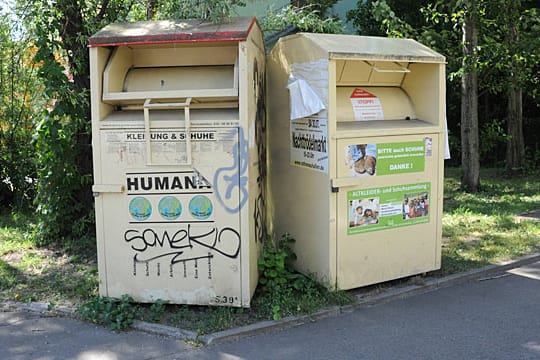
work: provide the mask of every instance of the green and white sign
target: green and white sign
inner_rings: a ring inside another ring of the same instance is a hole
[[[424,141],[415,141],[413,142],[387,143],[377,144],[377,175],[384,175],[408,173],[419,172],[423,172],[425,163],[425,145]]]
[[[350,191],[347,194],[347,204],[349,217],[347,233],[351,235],[367,232],[425,223],[429,222],[430,204],[430,182],[412,184],[391,186]]]
[[[348,145],[345,149],[345,163],[351,170],[350,177],[376,176],[422,172],[425,170],[425,160],[426,156],[432,156],[432,138],[425,138],[424,140],[392,143],[381,143],[377,144],[373,143]]]

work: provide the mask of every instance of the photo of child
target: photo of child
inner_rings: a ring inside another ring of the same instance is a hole
[[[369,225],[377,224],[379,221],[379,198],[370,198],[368,199],[361,199],[353,200],[349,201],[349,228]]]

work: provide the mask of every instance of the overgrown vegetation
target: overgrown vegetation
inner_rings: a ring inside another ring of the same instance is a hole
[[[19,209],[28,209],[31,205],[35,195],[35,183],[36,177],[35,154],[32,142],[33,125],[44,104],[44,99],[42,95],[42,84],[36,80],[37,68],[32,61],[33,55],[37,49],[29,39],[16,38],[20,35],[20,26],[0,13],[0,201],[3,207],[9,205]]]
[[[274,320],[278,320],[285,316],[291,315],[312,313],[317,310],[332,305],[343,305],[354,300],[348,293],[341,291],[330,291],[313,280],[292,270],[291,266],[296,258],[291,246],[295,241],[286,234],[275,244],[268,240],[265,244],[261,257],[258,264],[260,276],[257,296],[254,300],[254,305],[262,314],[271,315]]]

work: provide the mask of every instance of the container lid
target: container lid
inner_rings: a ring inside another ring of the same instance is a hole
[[[307,41],[306,47],[319,49],[328,59],[359,60],[398,61],[405,61],[443,63],[445,62],[445,57],[422,44],[412,39],[393,38],[351,35],[329,34],[300,33],[282,38],[281,41]]]
[[[90,47],[116,46],[125,45],[154,44],[197,42],[243,41],[246,40],[254,24],[258,24],[256,18],[248,17],[237,17],[225,19],[222,23],[215,23],[199,19],[152,21],[145,21],[126,23],[114,23],[108,25],[88,39]]]

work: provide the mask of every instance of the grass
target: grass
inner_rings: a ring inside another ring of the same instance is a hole
[[[463,192],[460,188],[460,173],[458,169],[446,169],[443,218],[443,236],[442,265],[439,275],[445,275],[465,271],[482,266],[516,258],[523,255],[540,251],[540,221],[528,220],[521,220],[517,215],[536,210],[540,210],[540,177],[538,172],[533,172],[528,175],[511,178],[500,170],[494,169],[482,169],[481,176],[481,191],[476,194],[470,194]]]
[[[97,292],[97,266],[93,255],[89,255],[89,249],[95,249],[95,245],[89,244],[85,247],[82,243],[76,246],[71,245],[63,248],[55,247],[41,248],[34,245],[32,238],[33,231],[32,220],[28,217],[10,214],[1,214],[0,222],[0,301],[7,301],[12,300],[26,302],[39,301],[57,304],[69,305],[84,301]]]
[[[86,313],[94,313],[100,309],[109,309],[111,313],[143,320],[171,325],[205,334],[258,321],[302,314],[309,314],[330,306],[351,303],[355,298],[348,292],[331,292],[306,278],[297,284],[298,290],[291,286],[264,291],[258,288],[250,309],[178,305],[169,305],[164,302],[126,306],[126,301],[119,301],[117,309],[107,302],[96,300],[98,283],[94,239],[67,241],[63,247],[37,247],[32,240],[35,228],[31,217],[18,214],[1,214],[0,219],[0,301],[38,301],[55,305],[67,305],[88,304]],[[482,188],[478,194],[466,194],[460,188],[460,173],[458,169],[446,169],[443,230],[442,269],[429,275],[441,276],[461,272],[540,251],[540,221],[523,220],[515,215],[540,209],[540,177],[538,172],[525,176],[510,178],[498,170],[483,168],[481,174]]]

